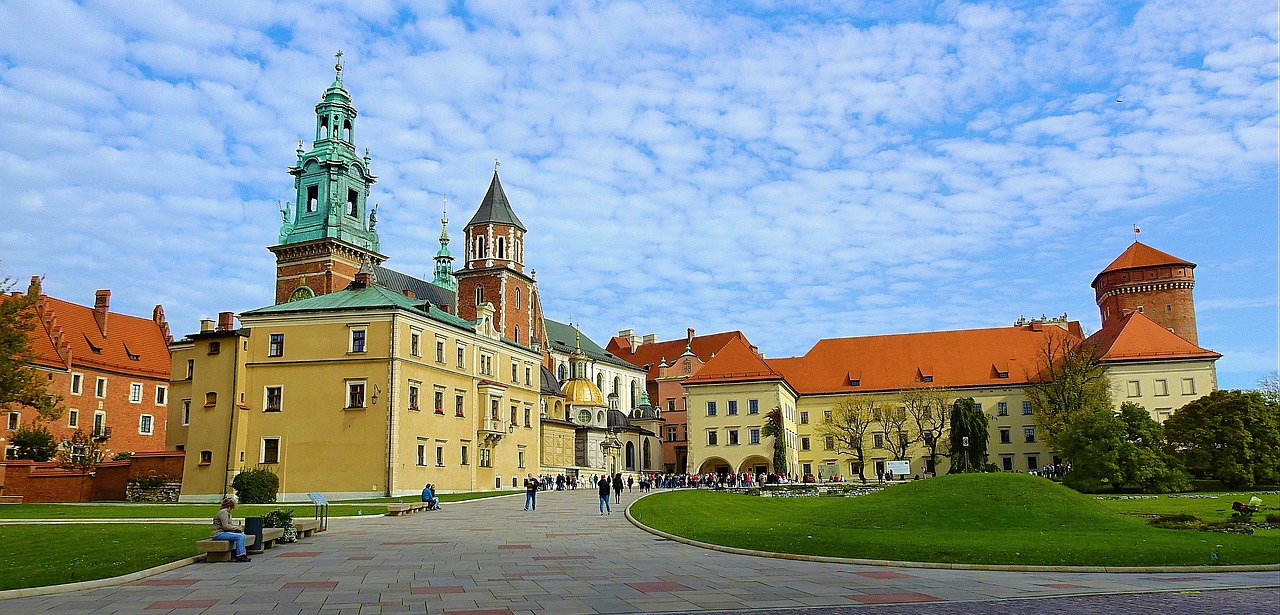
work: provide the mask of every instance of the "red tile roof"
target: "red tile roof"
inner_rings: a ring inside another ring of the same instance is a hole
[[[1135,242],[1105,268],[1095,276],[1091,286],[1096,288],[1100,277],[1107,273],[1123,270],[1156,266],[1177,265],[1195,267],[1195,263],[1178,258],[1139,242]]]
[[[753,350],[744,337],[730,338],[728,343],[693,376],[683,381],[684,385],[704,383],[719,383],[776,380],[783,380],[783,375],[773,368]]]
[[[1115,320],[1089,337],[1087,342],[1098,348],[1103,362],[1119,362],[1141,360],[1204,358],[1220,358],[1220,354],[1200,347],[1164,328],[1140,312],[1131,312]]]
[[[170,372],[170,356],[168,348],[167,326],[150,319],[109,312],[107,318],[107,335],[103,335],[94,316],[93,308],[42,295],[37,306],[38,322],[31,335],[35,364],[58,369],[68,369],[78,365],[90,368],[155,379],[168,379]],[[163,322],[162,310],[155,315]]]
[[[998,328],[916,333],[821,340],[802,357],[770,359],[766,362],[781,374],[796,391],[804,395],[889,391],[916,385],[925,377],[932,377],[930,385],[944,387],[969,387],[1022,385],[1029,381],[1037,370],[1039,356],[1049,338],[1083,338],[1078,322],[1069,322],[1065,328],[1052,324],[1034,323],[1030,325]]]
[[[642,344],[633,350],[625,338],[614,336],[605,348],[612,354],[632,364],[649,370],[648,379],[657,378],[657,367],[665,357],[668,364],[674,363],[676,358],[684,353],[688,341],[687,338]],[[747,337],[739,331],[731,331],[693,337],[691,348],[694,354],[704,362],[709,361],[712,355],[718,353],[733,339],[737,338],[745,342]]]

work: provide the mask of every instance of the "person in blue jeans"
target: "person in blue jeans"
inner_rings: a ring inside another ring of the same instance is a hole
[[[434,485],[430,483],[427,483],[424,488],[421,495],[421,500],[428,504],[428,510],[440,510],[439,499],[434,492]]]
[[[525,511],[536,510],[536,495],[539,485],[539,481],[533,477],[530,472],[524,482],[526,490],[526,499],[524,509]]]
[[[599,493],[600,502],[599,506],[600,510],[600,515],[611,514],[611,510],[609,500],[610,498],[611,482],[608,475],[602,475],[597,482]]]
[[[215,540],[226,540],[231,542],[234,553],[234,562],[249,562],[250,558],[246,554],[246,537],[242,527],[234,524],[231,515],[231,511],[236,505],[235,499],[231,497],[225,497],[222,502],[220,510],[213,519],[211,538]]]

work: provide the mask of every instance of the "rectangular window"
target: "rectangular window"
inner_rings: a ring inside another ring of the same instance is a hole
[[[181,418],[181,424],[185,426],[190,424],[191,404],[191,399],[183,399],[181,402],[182,413]]]
[[[978,411],[982,411],[983,405],[981,402],[975,402],[975,409]]]
[[[456,367],[459,369],[465,369],[465,347],[458,347],[456,353]]]
[[[1025,427],[1024,430],[1024,437],[1026,443],[1035,443],[1035,427]]]
[[[728,445],[735,445],[739,444],[739,431],[736,429],[727,430],[728,436]]]
[[[139,429],[139,434],[144,435],[152,435],[153,431],[153,427],[154,417],[149,414],[140,414]]]
[[[200,453],[200,465],[210,465],[212,461],[212,451],[208,450],[201,450]]]
[[[74,428],[78,427],[78,419],[79,411],[76,409],[68,409],[68,426]]]
[[[832,417],[832,411],[828,410],[827,410],[823,412],[823,418],[825,422],[830,422]]]
[[[411,411],[420,411],[419,400],[419,386],[411,384],[408,389],[408,409]]]
[[[444,467],[444,446],[436,446],[436,467]]]
[[[873,434],[873,448],[884,448],[884,438],[882,434]]]
[[[524,427],[532,427],[531,420],[531,407],[524,407]]]
[[[1127,397],[1133,398],[1141,396],[1141,392],[1140,381],[1136,380],[1128,380],[1126,388]]]
[[[522,469],[525,468],[525,451],[518,451],[518,467]]]
[[[997,416],[1008,416],[1008,406],[1007,402],[1002,401],[997,403]]]
[[[800,442],[800,446],[801,450],[805,450],[806,451],[810,450],[810,437],[801,437]]]
[[[19,429],[20,424],[20,413],[16,412],[10,412],[8,416],[8,422],[7,427],[10,431]]]
[[[71,394],[78,396],[82,394],[83,388],[83,380],[84,382],[83,374],[77,373],[73,373],[71,376]]]
[[[461,465],[469,465],[469,448],[467,444],[462,444],[460,451],[460,461]]]
[[[100,436],[106,434],[105,417],[105,412],[101,411],[97,411],[94,415],[92,429],[92,434],[95,436]]]
[[[436,339],[436,361],[440,363],[445,363],[445,339]],[[461,354],[459,357],[459,364],[461,364]]]
[[[416,332],[412,332],[410,338],[410,355],[414,357],[421,357],[421,352],[420,348],[421,344],[421,335]],[[437,361],[443,362],[442,352],[438,348],[437,357]]]
[[[1040,469],[1038,462],[1038,458],[1032,454],[1027,457],[1027,469],[1030,471],[1036,471]]]
[[[364,353],[366,350],[366,337],[367,331],[364,329],[352,329],[350,333],[350,347],[349,352],[354,353]]]
[[[707,412],[707,416],[716,416],[717,412],[716,401],[706,401]]]
[[[1154,396],[1165,396],[1169,395],[1168,383],[1166,379],[1156,379],[1154,382]]]
[[[458,393],[455,397],[455,417],[464,417],[464,395]]]
[[[736,400],[731,400],[727,402],[727,415],[738,415],[738,406]]]
[[[312,185],[307,187],[307,195],[306,212],[316,212],[318,208],[318,185]]]
[[[216,341],[210,341],[207,354],[212,355],[216,355],[220,353],[220,342]]]
[[[155,401],[156,405],[163,405],[167,404],[167,386],[157,385],[156,390]]]
[[[1196,390],[1195,382],[1194,378],[1182,378],[1181,383],[1182,395],[1196,395]]]
[[[801,411],[799,414],[799,424],[809,424],[809,415],[808,411]]]
[[[715,430],[709,430],[707,433],[707,444],[710,446],[714,446],[718,444],[718,432]]]
[[[834,450],[835,446],[835,440],[833,436],[826,436],[824,439],[824,444],[825,450]]]
[[[672,425],[667,427],[667,442],[673,442],[677,441],[677,426]]]
[[[1022,415],[1033,415],[1033,409],[1032,402],[1028,400],[1022,402]]]
[[[107,392],[107,379],[100,377],[96,379],[95,396],[100,399],[106,398]]]
[[[347,408],[365,408],[365,382],[347,382],[347,391],[348,403]]]
[[[667,408],[668,412],[675,412],[676,408],[676,402],[675,398],[667,398]]]
[[[492,355],[482,353],[480,356],[480,361],[479,372],[483,375],[492,375]]]
[[[1013,457],[1002,457],[1002,466],[1004,471],[1013,472]]]
[[[527,387],[532,385],[532,376],[531,378],[532,371],[532,367],[527,365],[526,364],[524,374],[524,383]]]
[[[207,392],[205,398],[206,396],[205,407],[208,408],[212,408],[216,406],[217,402],[217,392]]]
[[[518,407],[514,405],[510,407],[510,423],[513,427],[518,425]]]
[[[760,428],[751,428],[749,431],[749,444],[760,444]]]
[[[266,386],[264,394],[264,412],[280,412],[282,409],[282,386]]]
[[[194,359],[187,359],[186,380],[192,380],[194,373],[194,369],[195,363]]]
[[[130,383],[130,392],[129,399],[130,403],[141,403],[143,395],[143,383]]]
[[[519,364],[514,361],[511,364],[511,380],[514,384],[519,382],[518,374],[519,370]]]
[[[759,413],[759,405],[758,400],[754,399],[750,399],[748,402],[748,413],[753,415]]]
[[[416,456],[417,466],[426,466],[426,445],[419,443],[416,447]]]
[[[1011,444],[1011,429],[1007,428],[1000,428],[1000,444]]]
[[[280,440],[278,437],[262,438],[262,446],[260,460],[261,464],[279,464]]]
[[[438,390],[434,392],[434,401],[433,406],[435,414],[443,414],[444,392]]]
[[[280,333],[274,333],[269,335],[269,340],[268,357],[280,357],[283,355],[284,343],[284,334]]]

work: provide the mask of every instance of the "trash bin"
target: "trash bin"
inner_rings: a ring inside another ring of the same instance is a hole
[[[252,553],[261,553],[264,551],[263,546],[263,518],[259,517],[245,517],[244,528],[246,536],[255,536],[254,541],[252,545],[247,547],[247,550]]]

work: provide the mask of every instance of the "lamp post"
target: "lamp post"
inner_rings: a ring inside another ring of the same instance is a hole
[[[617,472],[617,455],[622,446],[614,431],[610,428],[605,439],[601,444],[602,451],[606,458],[606,465],[611,476]]]

